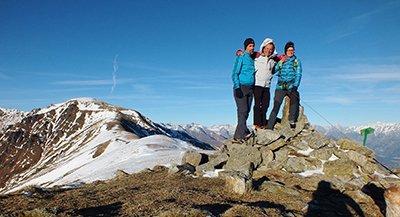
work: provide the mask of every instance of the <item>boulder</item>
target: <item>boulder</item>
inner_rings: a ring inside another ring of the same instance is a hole
[[[257,144],[264,145],[268,145],[273,142],[277,140],[277,139],[281,137],[281,136],[282,135],[275,131],[267,129],[258,129],[256,133],[255,143]]]
[[[357,148],[356,147],[355,151],[367,157],[374,158],[375,158],[375,152],[371,149],[367,147],[363,146],[361,146]]]
[[[357,169],[353,162],[343,159],[337,159],[339,160],[329,161],[325,162],[323,165],[323,172],[328,175],[336,175],[336,176],[340,175],[344,175],[353,174]]]
[[[300,192],[291,188],[287,187],[284,185],[274,181],[264,181],[259,188],[259,190],[271,192],[269,193],[277,193],[286,194],[294,196],[296,196],[300,195]]]
[[[170,168],[168,172],[171,176],[172,174],[187,175],[194,174],[194,173],[196,169],[195,167],[188,163],[183,163],[185,164],[179,165],[173,164]]]
[[[251,146],[237,145],[233,145],[229,147],[229,153],[228,151],[229,158],[224,168],[229,169],[233,169],[241,167],[243,165],[248,165],[246,164],[251,163],[255,166],[253,167],[258,167],[260,164],[262,160],[260,151],[256,148]]]
[[[333,155],[335,149],[328,147],[322,147],[324,148],[317,149],[312,151],[309,155],[309,156],[322,160],[328,160],[332,157],[332,153]]]
[[[189,164],[195,167],[196,167],[203,163],[208,161],[207,156],[207,155],[200,153],[194,150],[190,150],[185,152],[182,158],[182,164],[188,163]]]
[[[282,134],[285,139],[285,141],[287,141],[292,138],[296,136],[297,135],[293,130],[288,122],[284,123],[282,123],[282,126],[280,130],[280,134]]]
[[[368,158],[361,154],[355,151],[351,150],[346,153],[350,160],[354,162],[359,166],[363,166],[368,162]]]
[[[263,148],[260,148],[260,151],[262,159],[262,163],[260,164],[265,165],[266,165],[271,162],[272,162],[274,158],[274,154],[273,151],[265,147],[261,147]]]
[[[244,194],[250,191],[251,191],[252,187],[253,187],[252,182],[253,181],[244,176],[235,174],[236,175],[233,175],[226,177],[225,182],[225,190],[229,192],[232,192],[238,194]]]
[[[347,137],[343,137],[345,138],[341,138],[336,142],[339,147],[344,150],[355,150],[360,147],[362,147],[362,145],[355,140],[351,138]]]
[[[309,149],[308,143],[303,140],[294,140],[290,142],[289,145],[291,147],[295,150],[298,151],[298,150],[305,151]]]
[[[329,140],[324,137],[321,133],[315,131],[315,132],[312,133],[304,138],[304,140],[308,145],[310,148],[314,149],[318,149],[328,144],[329,142]]]
[[[275,159],[274,160],[278,162],[286,162],[286,161],[288,158],[289,153],[291,150],[289,148],[285,147],[282,148],[274,152],[275,156]]]
[[[295,173],[299,173],[304,172],[307,170],[314,170],[318,169],[322,167],[322,162],[319,160],[315,158],[303,157],[289,157],[283,167],[288,172]]]
[[[275,141],[267,146],[263,147],[264,151],[266,148],[266,150],[270,150],[274,151],[286,145],[286,144],[285,140],[281,138],[282,139],[279,139]]]
[[[213,171],[218,167],[225,163],[229,158],[229,156],[225,153],[219,153],[217,152],[207,163],[203,164],[200,165],[196,167],[196,171],[197,175],[202,175],[200,174],[204,171]]]
[[[121,178],[128,177],[129,174],[126,172],[122,170],[118,169],[115,174],[116,174],[117,179],[118,178]]]

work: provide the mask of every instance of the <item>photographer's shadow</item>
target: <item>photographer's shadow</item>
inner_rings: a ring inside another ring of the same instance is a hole
[[[305,216],[309,217],[320,216],[360,216],[364,217],[365,216],[359,205],[350,197],[342,193],[338,190],[332,189],[331,185],[332,184],[326,181],[322,181],[318,184],[318,188],[313,194],[313,200],[308,203],[308,211]]]

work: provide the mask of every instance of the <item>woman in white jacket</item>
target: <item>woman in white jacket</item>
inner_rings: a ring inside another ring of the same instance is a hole
[[[255,103],[253,111],[254,115],[253,122],[256,130],[259,129],[265,129],[267,124],[266,115],[269,106],[270,96],[270,85],[272,77],[275,72],[275,66],[279,59],[277,55],[278,54],[275,48],[275,44],[273,40],[267,37],[260,46],[260,50],[261,54],[255,58],[255,80],[254,95]]]

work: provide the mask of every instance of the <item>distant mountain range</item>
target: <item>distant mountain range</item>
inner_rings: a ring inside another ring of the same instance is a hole
[[[121,169],[129,173],[137,172],[147,167],[151,168],[158,164],[168,165],[174,163],[179,163],[185,150],[209,150],[218,149],[225,140],[233,137],[235,125],[219,125],[207,127],[195,123],[178,125],[163,123],[155,123],[136,111],[112,105],[90,98],[80,98],[71,100],[42,109],[35,109],[29,112],[0,108],[0,164],[2,168],[0,172],[0,193],[13,191],[28,185],[39,184],[44,187],[77,182],[88,182],[112,178],[116,168]],[[367,138],[366,146],[374,150],[379,161],[389,168],[399,168],[400,154],[400,123],[372,123],[367,125],[354,127],[343,127],[338,125],[328,127],[312,126],[327,138],[333,138],[335,141],[343,137],[350,137],[362,143],[363,138],[360,134],[360,130],[370,127],[375,129],[374,133]]]

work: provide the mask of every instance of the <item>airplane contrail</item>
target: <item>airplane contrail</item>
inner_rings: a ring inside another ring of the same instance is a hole
[[[111,93],[113,93],[114,89],[116,86],[116,77],[115,73],[117,70],[118,69],[117,58],[119,54],[117,54],[114,59],[113,64],[113,69],[114,69],[112,73],[113,75],[113,85],[111,89]]]

